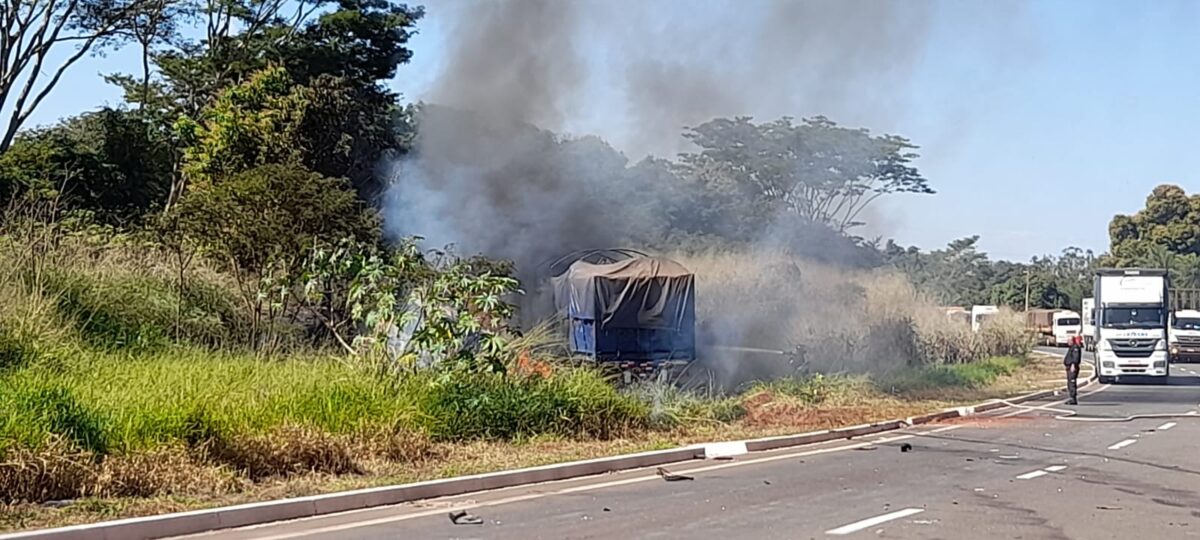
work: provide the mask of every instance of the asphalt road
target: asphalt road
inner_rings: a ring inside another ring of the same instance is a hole
[[[203,535],[221,540],[346,539],[631,539],[791,539],[814,538],[972,539],[994,538],[1055,539],[1200,538],[1200,416],[1101,422],[1057,419],[1067,410],[1077,410],[1077,418],[1118,420],[1145,414],[1195,414],[1200,403],[1200,366],[1180,365],[1168,384],[1136,383],[1086,388],[1077,407],[1064,407],[1060,401],[1035,403],[972,419],[785,451],[741,456],[733,461],[696,462],[669,467],[672,472],[694,475],[695,481],[665,482],[650,469],[558,482]],[[452,509],[464,509],[484,519],[483,525],[453,525],[447,516]]]

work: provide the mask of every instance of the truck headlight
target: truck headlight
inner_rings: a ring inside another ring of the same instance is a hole
[[[1174,344],[1173,343],[1170,347],[1170,354],[1175,355],[1179,354],[1179,349],[1178,345]]]
[[[1115,362],[1111,361],[1103,361],[1101,364],[1103,368],[1107,369],[1111,369],[1115,368]]]
[[[1165,344],[1165,340],[1159,339],[1156,342],[1155,346],[1155,350],[1165,350],[1166,348]]]
[[[1162,369],[1166,367],[1166,362],[1164,361],[1155,361],[1153,367],[1156,369]]]

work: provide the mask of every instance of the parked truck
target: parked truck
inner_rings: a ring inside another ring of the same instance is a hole
[[[992,305],[976,305],[971,307],[970,316],[971,327],[974,332],[979,332],[988,319],[999,313],[999,307]]]
[[[1072,338],[1080,334],[1082,329],[1081,316],[1076,312],[1059,309],[1034,309],[1026,312],[1026,325],[1036,336],[1040,344],[1051,346],[1067,346]]]
[[[695,359],[695,280],[693,274],[677,262],[626,250],[595,250],[576,254],[553,266],[566,269],[552,279],[555,306],[565,319],[571,352],[591,358],[599,364],[619,369],[628,377],[633,373],[664,373],[671,368],[686,365]]]
[[[1095,328],[1096,330],[1095,318],[1096,314],[1094,308],[1095,304],[1094,299],[1089,297],[1082,300],[1081,311],[1081,318],[1082,320],[1081,329],[1084,339],[1085,350],[1090,351],[1094,351],[1095,347]]]
[[[1166,272],[1161,269],[1101,269],[1096,272],[1094,282],[1094,294],[1096,319],[1094,364],[1101,383],[1117,382],[1121,376],[1169,377],[1170,357],[1167,346],[1169,319],[1169,280]]]

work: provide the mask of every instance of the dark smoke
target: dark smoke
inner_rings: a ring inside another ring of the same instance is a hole
[[[423,101],[414,152],[393,166],[394,182],[384,214],[390,234],[424,236],[432,246],[454,243],[461,251],[514,260],[528,287],[544,263],[575,249],[645,245],[668,236],[667,225],[712,219],[703,199],[695,196],[686,179],[676,178],[662,160],[637,161],[648,155],[670,156],[690,148],[681,131],[716,117],[749,115],[762,120],[825,114],[844,124],[888,129],[905,112],[911,77],[926,52],[939,8],[954,6],[929,1],[893,2],[878,0],[753,0],[691,1],[514,0],[478,2],[441,1],[429,7],[432,16],[449,18],[444,65]],[[861,254],[845,248],[844,238],[826,231],[801,232],[789,227],[769,227],[760,233],[772,249],[781,237],[842,263]],[[978,20],[988,20],[992,3],[971,3]],[[595,133],[602,137],[565,137],[570,133]]]

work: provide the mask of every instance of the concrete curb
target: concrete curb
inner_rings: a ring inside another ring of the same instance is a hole
[[[703,449],[698,447],[686,447],[670,450],[649,452],[492,473],[337,493],[146,517],[59,528],[0,535],[0,540],[36,539],[41,540],[144,540],[200,533],[209,531],[289,520],[426,499],[588,476],[624,470],[695,460],[704,456]]]
[[[178,513],[0,535],[0,540],[147,540],[304,518],[421,500],[544,482],[555,481],[731,454],[727,445],[743,446],[747,452],[758,452],[853,438],[950,419],[971,416],[1009,406],[998,399],[973,406],[961,407],[909,418],[807,433],[742,441],[696,445],[675,449],[604,458],[408,484]],[[1005,401],[1015,404],[1051,397],[1064,389],[1059,388],[1026,394]],[[1080,388],[1088,386],[1096,380],[1092,377],[1081,382]]]

